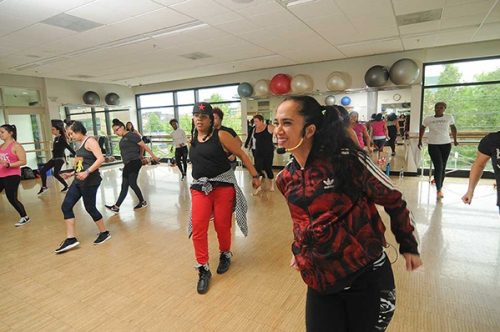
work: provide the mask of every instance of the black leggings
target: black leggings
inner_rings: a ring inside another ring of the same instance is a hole
[[[43,187],[47,187],[47,176],[46,174],[49,169],[54,168],[53,175],[60,183],[64,185],[65,189],[68,186],[66,182],[60,175],[60,171],[62,167],[64,164],[64,160],[62,159],[50,159],[42,168],[40,171],[40,175],[42,179],[42,185]]]
[[[447,161],[450,154],[451,148],[451,143],[446,144],[439,144],[441,145],[429,144],[428,147],[428,151],[433,164],[435,169],[434,173],[434,177],[437,191],[440,191],[443,185],[445,174]]]
[[[259,153],[259,151],[255,151],[254,155],[255,167],[257,171],[257,172],[260,176],[264,176],[264,171],[267,176],[268,179],[273,179],[274,177],[273,171],[272,169],[274,153],[273,151],[264,153]]]
[[[389,139],[388,144],[391,148],[392,152],[395,153],[396,151],[395,145],[397,136],[397,131],[396,126],[388,126],[388,131]]]
[[[306,303],[306,327],[308,332],[342,332],[353,331],[360,332],[385,331],[391,320],[394,313],[396,302],[396,296],[393,272],[389,261],[386,257],[383,265],[374,270],[372,266],[357,278],[350,287],[334,294],[321,294],[310,288],[308,289]]]
[[[5,190],[7,198],[10,203],[16,210],[19,213],[20,217],[26,217],[27,215],[25,209],[23,205],[17,198],[18,190],[21,178],[21,177],[17,175],[12,175],[14,176],[9,176],[0,178],[0,194],[5,187]]]
[[[181,173],[181,174],[186,175],[187,169],[187,160],[188,150],[187,146],[183,146],[185,147],[176,148],[175,151],[175,158],[176,164],[179,169]]]
[[[139,200],[139,202],[143,202],[144,200],[142,193],[137,183],[137,180],[142,163],[140,159],[136,159],[129,162],[124,166],[122,176],[122,182],[121,191],[119,195],[118,199],[115,205],[119,207],[122,203],[127,195],[129,186],[134,192]]]
[[[95,222],[96,222],[102,219],[102,214],[97,210],[96,205],[96,197],[99,184],[94,186],[85,186],[73,181],[66,195],[61,207],[65,220],[75,218],[73,210],[74,205],[78,202],[80,198],[83,198],[84,206],[86,210],[90,215]]]

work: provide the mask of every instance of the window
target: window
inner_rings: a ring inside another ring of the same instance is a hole
[[[209,87],[148,94],[136,96],[137,107],[140,120],[140,131],[145,135],[152,136],[152,141],[153,151],[162,157],[172,157],[174,152],[170,143],[172,138],[167,137],[172,131],[169,121],[174,118],[178,120],[181,128],[189,135],[191,131],[192,115],[193,105],[198,101],[210,102],[213,107],[219,107],[224,113],[223,125],[234,129],[237,133],[242,134],[240,100],[237,91],[238,84],[233,85]]]
[[[5,106],[22,107],[42,107],[40,99],[39,91],[34,89],[17,88],[11,87],[2,87],[3,101]]]
[[[446,113],[454,117],[459,137],[460,145],[452,148],[448,164],[449,168],[469,170],[471,165],[475,158],[479,140],[489,132],[497,131],[500,126],[500,113],[497,108],[500,103],[500,58],[452,61],[439,63],[424,64],[424,87],[421,119],[434,114],[434,106],[437,101],[444,101],[447,105]],[[428,167],[429,159],[427,154],[424,158],[424,167]]]

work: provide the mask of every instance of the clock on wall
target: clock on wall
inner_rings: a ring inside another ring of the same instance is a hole
[[[395,101],[399,101],[401,99],[401,95],[396,93],[396,94],[393,95],[393,100]]]

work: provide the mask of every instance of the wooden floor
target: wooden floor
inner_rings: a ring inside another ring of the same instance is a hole
[[[141,172],[140,183],[150,206],[134,213],[135,196],[130,193],[117,215],[105,210],[103,206],[114,202],[119,192],[121,176],[118,166],[105,169],[102,173],[104,180],[99,192],[97,204],[112,235],[112,239],[101,246],[92,245],[98,231],[80,203],[76,207],[78,240],[81,248],[56,256],[53,251],[65,237],[65,228],[60,207],[64,195],[59,192],[60,186],[50,177],[48,193],[38,198],[39,180],[23,181],[20,197],[32,219],[32,223],[20,228],[13,227],[19,217],[8,203],[3,192],[0,196],[0,331],[299,331],[304,331],[305,286],[298,273],[289,268],[291,233],[291,221],[285,201],[279,192],[263,192],[257,197],[252,197],[248,173],[237,170],[236,174],[249,202],[249,236],[245,239],[239,231],[234,232],[233,263],[229,271],[222,276],[214,274],[207,295],[197,295],[195,288],[197,279],[191,242],[187,237],[186,224],[190,207],[190,198],[187,181],[181,182],[176,168],[161,165],[145,167]],[[388,331],[500,331],[500,221],[492,179],[481,181],[472,206],[466,206],[459,200],[466,187],[466,179],[447,179],[444,187],[445,197],[441,203],[436,202],[434,189],[423,177],[406,177],[401,180],[395,177],[395,181],[403,191],[418,224],[424,267],[414,273],[405,272],[401,256],[393,265],[397,286],[397,311]],[[210,235],[211,266],[216,268],[218,257],[215,232],[211,226]],[[388,249],[391,260],[396,260],[396,251]],[[395,245],[393,235],[388,231],[388,240]]]

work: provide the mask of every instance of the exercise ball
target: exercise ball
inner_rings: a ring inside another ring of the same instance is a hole
[[[291,78],[289,75],[285,74],[277,74],[271,79],[270,86],[269,86],[272,93],[276,95],[281,95],[285,94],[289,92],[291,87]]]
[[[119,105],[120,101],[120,98],[118,94],[114,93],[109,93],[105,96],[105,100],[106,104],[111,105]]]
[[[301,93],[305,92],[312,91],[314,86],[313,79],[308,75],[300,74],[295,76],[294,76],[291,81],[291,91],[295,93]]]
[[[380,87],[386,84],[389,78],[389,73],[386,67],[380,65],[376,65],[370,68],[369,68],[365,75],[364,79],[367,86],[372,87]]]
[[[331,106],[335,105],[336,99],[334,95],[330,95],[325,98],[325,104],[329,106]]]
[[[263,79],[257,81],[254,86],[254,92],[256,96],[267,96],[269,93],[269,80],[265,80]]]
[[[327,77],[326,84],[327,88],[331,91],[343,91],[349,88],[351,83],[351,79],[349,75],[345,73],[339,72],[333,72]]]
[[[401,85],[408,85],[414,83],[418,78],[420,70],[417,64],[413,60],[406,58],[404,58],[397,61],[391,66],[389,74],[391,80],[394,84]]]
[[[96,92],[92,91],[86,91],[83,96],[83,100],[85,104],[94,105],[96,105],[100,103],[100,98],[98,94]]]
[[[344,106],[348,106],[351,102],[351,98],[347,96],[343,96],[345,97],[342,97],[341,102],[342,105]]]
[[[253,87],[247,82],[242,82],[244,83],[240,83],[237,89],[238,93],[239,96],[243,98],[246,97],[250,97],[253,93]]]

